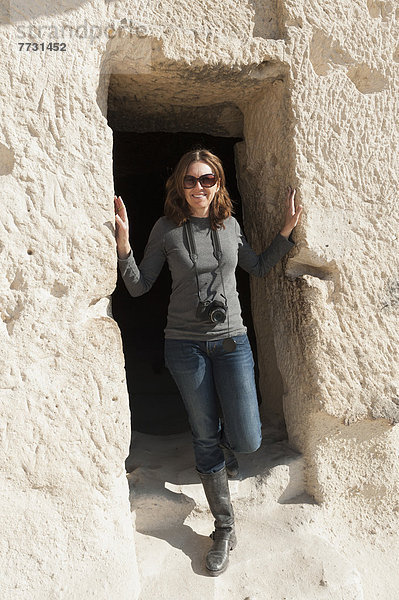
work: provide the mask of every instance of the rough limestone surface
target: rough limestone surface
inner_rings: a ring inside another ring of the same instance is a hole
[[[318,501],[328,522],[329,544],[317,538],[312,555],[310,540],[321,520],[303,528],[288,542],[300,547],[307,543],[305,554],[280,555],[293,573],[319,565],[318,595],[302,580],[292,598],[395,599],[395,561],[386,549],[397,545],[399,468],[399,371],[398,166],[399,8],[390,0],[253,0],[205,2],[73,0],[0,0],[0,189],[2,206],[0,232],[1,338],[0,398],[1,498],[0,570],[2,599],[73,598],[136,599],[141,591],[135,555],[135,539],[144,581],[143,557],[149,546],[140,532],[134,536],[124,464],[129,449],[130,424],[121,340],[108,303],[117,278],[113,224],[112,129],[142,131],[195,131],[243,138],[236,148],[236,165],[247,235],[255,248],[261,250],[280,226],[285,185],[295,185],[305,213],[295,235],[297,247],[265,280],[252,282],[252,303],[257,338],[264,418],[281,427],[285,420],[291,446],[302,454],[303,490]],[[291,484],[286,469],[269,482],[273,492],[264,493],[264,472],[259,472],[260,485],[238,485],[238,514],[251,516],[246,523],[255,536],[267,503],[277,502]],[[353,556],[337,556],[329,546],[334,531],[346,529]],[[209,590],[209,597],[227,598],[238,577],[233,576]],[[339,581],[315,559],[323,553],[330,566],[337,559],[344,580]],[[256,597],[279,600],[284,589],[276,587],[268,594],[259,582]],[[150,502],[144,528],[145,537],[157,535]],[[191,520],[200,519],[203,500],[194,489]],[[270,534],[285,543],[278,531],[265,528],[259,537],[261,553]],[[249,576],[263,582],[262,560],[251,563]],[[365,568],[367,547],[376,567],[373,583]],[[48,49],[48,42],[65,43],[65,49]],[[182,562],[182,574],[191,567]]]
[[[35,23],[61,25],[68,21],[75,26],[85,19],[106,21],[105,6],[101,11],[88,3],[67,13],[52,4],[11,2],[11,24],[1,24],[1,142],[0,147],[2,216],[0,233],[1,287],[1,417],[0,424],[1,456],[0,464],[1,526],[1,595],[3,599],[135,598],[139,589],[124,463],[129,448],[130,422],[120,332],[109,311],[109,298],[116,281],[115,243],[111,225],[113,221],[112,133],[97,103],[99,49],[91,49],[88,41],[67,42],[67,52],[19,50],[18,41],[29,41],[29,27]]]
[[[399,262],[398,255],[398,105],[399,67],[396,56],[399,30],[399,9],[394,2],[286,2],[285,9],[289,51],[291,56],[290,87],[296,174],[300,190],[300,198],[307,207],[298,237],[299,252],[288,261],[286,272],[293,282],[278,286],[285,301],[273,308],[273,321],[279,367],[285,381],[284,411],[291,441],[309,457],[307,475],[308,489],[318,501],[345,502],[387,521],[397,529],[399,420],[398,289]]]

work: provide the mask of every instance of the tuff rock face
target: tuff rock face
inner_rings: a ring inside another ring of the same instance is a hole
[[[305,214],[295,233],[296,249],[264,280],[251,283],[265,416],[278,425],[285,418],[291,445],[303,455],[306,492],[332,510],[395,531],[398,516],[399,378],[398,161],[399,11],[394,2],[367,0],[250,1],[182,2],[64,0],[60,2],[18,0],[0,3],[1,85],[0,173],[2,205],[0,248],[2,353],[1,358],[1,546],[2,598],[137,598],[139,587],[124,461],[129,451],[130,422],[120,333],[108,305],[116,280],[116,257],[113,230],[112,129],[131,131],[194,131],[244,138],[236,147],[236,165],[248,238],[258,252],[270,241],[281,223],[285,185],[294,185]],[[58,50],[48,48],[47,43],[60,43]]]

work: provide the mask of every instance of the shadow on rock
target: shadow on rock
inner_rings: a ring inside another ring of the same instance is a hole
[[[193,571],[199,575],[206,575],[204,564],[204,557],[211,544],[210,537],[198,534],[189,526],[184,524],[185,520],[196,507],[195,501],[182,493],[176,493],[166,489],[164,483],[151,476],[151,472],[143,468],[136,468],[128,477],[131,509],[136,515],[135,526],[139,533],[164,540],[173,547],[181,551],[190,558]]]

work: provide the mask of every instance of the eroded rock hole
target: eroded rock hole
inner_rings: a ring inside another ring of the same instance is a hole
[[[139,298],[130,298],[118,272],[118,282],[112,298],[113,314],[121,330],[124,349],[127,380],[132,418],[132,429],[145,433],[164,435],[185,431],[189,428],[185,411],[177,389],[164,364],[163,353],[163,331],[166,324],[167,311],[171,282],[169,271],[166,264],[151,291]],[[242,225],[241,201],[237,187],[234,159],[234,145],[241,138],[216,137],[204,134],[190,133],[135,133],[125,132],[114,132],[114,171],[115,193],[123,198],[129,214],[132,247],[137,261],[141,260],[148,237],[154,223],[163,213],[165,182],[181,155],[194,146],[199,144],[209,148],[221,158],[225,168],[229,191],[235,203],[235,216]],[[256,343],[253,327],[250,303],[249,276],[237,268],[237,278],[244,319],[256,358]]]

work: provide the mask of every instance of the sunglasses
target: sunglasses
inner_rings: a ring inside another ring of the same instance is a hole
[[[184,189],[190,189],[195,187],[198,180],[203,188],[209,188],[215,185],[217,181],[217,176],[211,173],[209,174],[205,174],[197,178],[193,176],[187,175],[184,177],[183,184]]]

